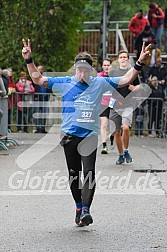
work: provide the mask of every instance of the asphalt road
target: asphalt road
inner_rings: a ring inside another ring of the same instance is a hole
[[[94,252],[107,252],[111,251],[118,252],[167,252],[167,202],[167,139],[147,138],[149,137],[139,138],[131,137],[130,142],[130,152],[133,158],[133,163],[116,166],[117,153],[116,148],[110,151],[108,155],[100,155],[101,145],[98,150],[96,170],[97,183],[95,195],[92,205],[91,211],[94,221],[94,223],[88,227],[79,228],[74,225],[74,216],[75,206],[68,187],[67,177],[68,178],[66,165],[62,148],[58,143],[59,138],[58,134],[9,134],[9,138],[14,138],[19,144],[19,146],[10,145],[8,151],[0,150],[0,168],[1,172],[0,181],[0,210],[1,214],[0,233],[0,252],[12,251],[19,252],[55,252],[76,251],[85,252],[89,251]]]

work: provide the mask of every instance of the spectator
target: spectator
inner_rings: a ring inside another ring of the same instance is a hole
[[[16,91],[15,86],[15,84],[13,76],[13,72],[11,68],[7,70],[9,70],[9,77],[8,92],[8,130],[11,130],[11,119],[13,108],[13,106],[17,105],[16,104],[16,100],[14,95]]]
[[[136,37],[135,44],[135,52],[138,60],[142,47],[143,43],[144,41],[146,45],[150,44],[150,42],[154,39],[154,35],[151,30],[151,27],[148,25],[146,25],[143,31],[137,35],[139,36]]]
[[[3,108],[1,109],[0,110],[0,140],[3,140],[7,138],[7,122],[6,118],[7,114],[6,113],[4,117],[4,109],[7,101],[5,100],[7,99],[3,99],[6,97],[6,89],[4,83],[4,82],[1,76],[2,72],[1,68],[0,70],[0,108]]]
[[[154,127],[156,134],[156,136],[159,137],[161,136],[161,131],[160,133],[161,126],[163,102],[164,97],[163,90],[163,86],[159,84],[157,76],[151,76],[149,83],[149,85],[152,91],[149,97],[148,102],[148,114],[149,118],[148,127],[148,132],[150,137],[153,137],[152,133],[153,125],[154,123]]]
[[[149,48],[149,52],[150,52],[149,56],[145,62],[145,66],[146,65],[150,67],[154,66],[156,62],[156,59],[160,57],[161,55],[161,51],[158,47],[157,49],[157,40],[155,39],[154,38],[151,42],[151,47]]]
[[[135,134],[136,136],[141,137],[143,136],[144,120],[144,114],[145,116],[144,109],[144,104],[142,104],[138,106],[134,112],[135,124]]]
[[[165,16],[164,23],[164,27],[165,29],[164,28],[165,38],[165,51],[167,55],[167,7],[165,10]]]
[[[156,61],[161,55],[161,51],[158,47],[157,49],[157,40],[153,39],[151,42],[151,47],[149,49],[150,54],[145,63],[145,65],[142,70],[143,82],[147,82],[146,81],[149,76],[149,72],[148,74],[150,67],[151,67],[155,65]]]
[[[0,97],[2,97],[6,96],[6,92],[7,94],[6,90],[3,79],[2,73],[2,69],[0,69]]]
[[[1,73],[1,75],[4,85],[5,93],[4,97],[5,95],[7,99],[6,102],[4,99],[3,104],[3,106],[4,104],[6,109],[6,104],[6,103],[8,99],[6,95],[7,95],[7,93],[9,82],[9,76],[10,74],[8,69],[3,69]],[[2,129],[3,134],[2,132],[1,140],[2,138],[6,139],[7,137],[7,131],[8,125],[6,125],[6,117],[8,117],[8,115],[5,109],[5,113],[3,113],[3,117],[2,122],[3,120],[2,124],[6,126]]]
[[[38,103],[35,105],[34,112],[38,114],[36,114],[37,118],[35,118],[36,129],[35,133],[47,133],[45,129],[46,121],[46,117],[47,107],[45,103],[47,102],[49,97],[47,93],[51,92],[46,88],[45,87],[34,84],[36,94],[35,97],[34,96],[36,102],[39,101],[39,105]],[[40,65],[37,68],[40,73],[43,74],[44,72],[44,66]]]
[[[129,30],[133,33],[136,38],[138,34],[143,31],[146,25],[149,25],[149,22],[147,18],[143,16],[143,10],[141,9],[139,9],[137,13],[132,17],[128,25]]]
[[[27,76],[25,72],[20,72],[20,78],[18,82],[16,84],[16,91],[20,93],[17,98],[17,102],[25,101],[26,102],[31,103],[33,100],[33,98],[31,94],[34,93],[35,89],[34,88],[31,81],[27,80]],[[18,120],[17,125],[18,123],[17,130],[19,132],[23,131],[21,127],[22,121],[23,118],[24,126],[24,132],[27,132],[28,134],[28,127],[32,114],[32,108],[30,107],[26,107],[26,105],[22,106],[21,107],[19,103],[18,106]]]
[[[158,42],[158,48],[161,49],[161,42],[163,31],[164,17],[164,13],[160,7],[158,7],[158,4],[152,3],[150,3],[149,6],[148,14],[147,12],[149,22],[152,29],[153,35],[154,33],[155,38]]]
[[[9,76],[10,74],[8,69],[3,69],[1,73],[1,77],[2,77],[6,92],[8,92],[9,78]]]
[[[165,96],[166,96],[167,80],[167,69],[162,63],[162,58],[160,57],[159,56],[156,60],[156,64],[149,69],[148,75],[149,77],[148,81],[150,81],[152,76],[156,76],[158,80],[159,84],[161,84],[163,88],[164,97]]]
[[[110,99],[112,95],[110,91],[108,92],[103,94],[102,99],[101,105],[100,122],[100,128],[102,143],[103,147],[101,153],[102,154],[108,154],[107,141],[106,143],[107,137],[107,132],[109,120],[110,109],[109,104]],[[97,76],[107,77],[108,75],[109,69],[111,66],[111,60],[109,59],[104,59],[102,65],[102,69],[104,70],[98,73],[97,72]],[[111,144],[113,147],[113,138],[114,137],[110,136]]]

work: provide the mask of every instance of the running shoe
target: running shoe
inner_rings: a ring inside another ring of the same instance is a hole
[[[129,153],[130,152],[126,151],[124,152],[124,156],[125,158],[127,163],[131,163],[132,162],[132,158]]]
[[[80,219],[80,221],[78,225],[78,226],[83,227],[84,226],[88,226],[88,225],[93,223],[93,219],[89,212],[90,211],[84,210],[84,212],[82,212]]]
[[[107,147],[103,147],[102,151],[101,149],[101,154],[108,154],[108,148]]]
[[[123,155],[119,155],[119,157],[117,161],[116,162],[117,165],[120,165],[124,163],[125,161],[125,159]]]
[[[82,210],[82,208],[77,208],[76,211],[75,222],[78,226],[80,221]]]

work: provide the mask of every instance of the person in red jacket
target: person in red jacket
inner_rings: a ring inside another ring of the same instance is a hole
[[[158,41],[158,48],[161,49],[161,41],[163,32],[164,22],[164,17],[165,17],[164,13],[160,7],[158,7],[158,4],[152,3],[149,4],[149,9],[147,15],[148,15],[148,19],[150,23],[151,28],[156,40]]]
[[[139,9],[137,13],[132,17],[128,25],[129,30],[133,33],[136,38],[138,34],[143,31],[146,25],[149,25],[149,22],[147,18],[143,16],[143,10],[141,9]]]

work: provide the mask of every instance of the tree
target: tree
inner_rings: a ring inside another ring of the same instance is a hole
[[[37,64],[44,64],[46,71],[65,71],[71,67],[75,55],[78,51],[78,35],[77,30],[82,31],[82,21],[100,21],[102,16],[103,4],[103,0],[41,0],[0,0],[0,38],[1,44],[0,51],[1,67],[4,68],[11,67],[18,73],[25,68],[21,54],[22,42],[22,38],[30,38],[32,42],[33,56]],[[144,12],[146,13],[150,1],[140,0],[120,0],[119,5],[117,0],[111,0],[110,16],[110,20],[130,20],[130,19],[138,9],[143,8]],[[163,10],[166,6],[166,0],[159,0],[158,4]],[[97,24],[95,28],[100,28]]]
[[[66,71],[71,66],[73,58],[78,51],[78,38],[77,29],[81,29],[82,19],[83,18],[81,14],[87,1],[77,0],[69,1],[71,0],[4,0],[0,0],[0,37],[1,45],[0,49],[1,67],[3,68],[12,67],[18,74],[25,66],[21,54],[22,42],[22,38],[26,39],[30,38],[32,42],[33,56],[37,64],[43,64],[47,71]]]
[[[115,0],[111,0],[110,17],[110,21],[125,21],[130,20],[130,19],[138,10],[139,9],[143,9],[145,15],[148,9],[148,4],[152,1],[150,0],[118,0],[120,1]],[[103,0],[89,0],[85,7],[84,11],[84,15],[87,17],[87,21],[99,21],[101,20],[103,5]],[[164,11],[166,7],[166,0],[160,0],[157,2],[160,8],[161,7]]]

